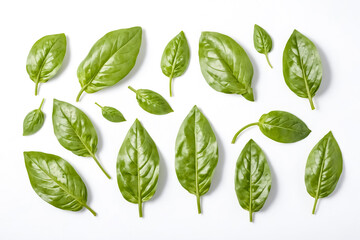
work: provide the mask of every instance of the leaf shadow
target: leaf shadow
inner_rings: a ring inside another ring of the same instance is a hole
[[[272,180],[271,187],[271,191],[270,189],[269,195],[261,211],[265,212],[272,204],[275,200],[277,195],[278,195],[278,183],[276,174],[274,173],[274,169],[272,166],[271,162],[270,162],[268,157],[265,151],[263,149],[263,151],[265,155],[270,169]]]
[[[165,159],[158,147],[159,158],[160,156],[159,169],[159,176],[158,180],[157,189],[152,199],[150,200],[156,200],[163,192],[165,188],[168,177],[168,171],[166,166]]]
[[[330,64],[327,58],[325,53],[319,45],[314,43],[316,46],[320,56],[322,64],[322,70],[323,68],[322,75],[322,81],[318,91],[316,95],[319,96],[323,95],[330,87],[332,79],[332,74]]]
[[[254,97],[254,101],[258,100],[257,99],[256,88],[257,90],[256,85],[258,84],[260,76],[260,71],[258,71],[258,66],[255,60],[251,54],[249,54],[249,51],[246,51],[251,62],[253,66],[253,72],[254,72],[252,81],[251,86],[251,87],[253,90]]]

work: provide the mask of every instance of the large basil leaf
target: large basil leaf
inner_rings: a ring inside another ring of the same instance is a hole
[[[285,81],[288,86],[294,93],[300,97],[304,98],[308,98],[312,109],[315,109],[312,98],[314,97],[321,83],[322,79],[322,66],[320,56],[317,50],[315,45],[305,36],[296,30],[294,30],[288,41],[284,50],[283,57],[283,73]]]
[[[103,117],[109,121],[114,122],[121,122],[126,121],[126,120],[123,115],[120,111],[112,107],[106,106],[102,106],[97,103],[94,103],[102,109],[102,113]]]
[[[66,37],[63,33],[61,34],[47,35],[37,41],[32,47],[29,53],[27,58],[26,69],[30,78],[35,84],[35,95],[39,94],[38,93],[38,87],[40,83],[44,83],[55,76],[62,64],[66,51]]]
[[[170,96],[172,96],[172,79],[180,76],[185,72],[189,64],[190,56],[190,52],[187,40],[183,31],[182,31],[169,42],[164,50],[161,61],[161,67],[162,71],[166,76],[170,78],[169,82],[169,86]]]
[[[82,111],[71,104],[54,99],[52,119],[53,123],[54,132],[60,144],[66,149],[70,151],[79,156],[86,157],[92,157],[100,168],[109,179],[111,178],[107,172],[103,168],[98,160],[95,155],[97,150],[98,137],[95,129],[92,123],[88,117]]]
[[[214,32],[202,32],[199,43],[199,58],[201,70],[204,77],[208,84],[217,91],[230,94],[242,94],[248,101],[254,101],[253,91],[251,85],[253,74],[253,66],[248,56],[242,47],[238,43],[228,36]]]
[[[131,70],[134,66],[140,49],[142,38],[142,31],[141,27],[132,27],[134,28],[122,29],[110,32],[105,35],[94,44],[87,56],[79,65],[77,73],[79,81],[81,85],[81,89],[77,97],[77,101],[79,101],[80,97],[83,92],[92,93],[96,92],[104,88],[112,86],[124,78]]]
[[[245,146],[242,151],[238,159],[236,164],[235,177],[235,189],[239,203],[242,208],[249,211],[250,221],[252,223],[253,213],[259,211],[263,206],[267,198],[271,188],[272,179],[270,169],[266,159],[265,155],[260,147],[251,139]]]
[[[291,143],[299,141],[303,139],[309,135],[311,131],[303,121],[294,115],[290,113],[283,111],[272,111],[268,113],[263,115],[262,115],[258,122],[249,124],[242,128],[237,132],[233,138],[232,143],[235,143],[236,139],[241,132],[247,128],[251,126],[258,125],[262,133],[266,136],[275,141],[283,143]]]
[[[211,182],[218,160],[218,147],[215,135],[207,119],[195,105],[183,122],[180,128],[176,139],[175,152],[175,165],[177,177],[181,185],[190,193],[196,195],[198,212],[201,213],[200,197],[209,191]]]
[[[260,53],[264,54],[266,57],[266,59],[270,67],[273,68],[269,60],[268,55],[272,48],[272,40],[269,34],[261,27],[256,24],[254,26],[254,33],[253,37],[254,45],[255,49]]]
[[[39,108],[34,110],[27,114],[23,122],[23,136],[26,136],[31,135],[35,133],[40,130],[44,123],[44,114],[41,109],[44,101],[44,98],[41,103]]]
[[[342,154],[339,146],[331,131],[323,137],[315,146],[310,153],[307,160],[305,172],[305,182],[307,191],[315,200],[312,213],[315,214],[316,206],[319,198],[324,198],[331,194],[335,189],[339,179],[342,172],[343,164]]]
[[[156,145],[151,137],[146,130],[137,119],[136,119],[126,136],[119,151],[117,159],[117,179],[119,188],[124,198],[128,201],[132,203],[138,204],[139,212],[139,216],[143,217],[142,208],[143,202],[150,200],[156,191],[159,173],[159,156]]]
[[[25,165],[28,173],[31,185],[34,190],[43,200],[56,207],[65,210],[78,211],[85,207],[96,217],[96,213],[87,204],[87,190],[85,184],[72,166],[66,161],[58,156],[39,152],[24,152]]]
[[[167,113],[173,112],[173,110],[167,101],[159,94],[153,91],[146,89],[140,89],[136,90],[130,86],[128,88],[131,90],[136,93],[136,98],[138,103],[140,107],[151,114],[162,115],[169,114]]]

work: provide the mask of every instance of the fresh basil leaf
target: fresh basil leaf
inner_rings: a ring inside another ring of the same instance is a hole
[[[41,109],[44,101],[44,98],[41,103],[39,108],[34,110],[27,114],[23,122],[23,136],[26,136],[31,135],[35,133],[40,130],[44,123],[44,118],[45,118],[44,114]]]
[[[182,31],[169,42],[164,50],[161,61],[161,67],[162,71],[166,76],[170,78],[169,86],[170,96],[171,98],[172,94],[172,79],[180,76],[185,72],[189,64],[190,56],[190,52],[187,40],[183,31]]]
[[[270,191],[271,187],[272,179],[270,169],[266,159],[266,157],[261,148],[251,139],[245,146],[242,151],[238,159],[236,164],[235,177],[235,189],[240,206],[244,209],[249,211],[250,222],[252,222],[254,212],[258,212],[264,205]]]
[[[286,45],[283,55],[283,73],[285,81],[288,87],[298,96],[304,98],[308,98],[312,110],[315,109],[312,98],[314,97],[321,83],[322,79],[322,65],[321,61],[320,56],[315,45],[305,36],[296,30],[294,30]]]
[[[343,163],[342,154],[339,146],[331,131],[323,137],[315,146],[311,151],[308,157],[306,165],[305,174],[305,182],[307,191],[315,200],[315,201],[312,213],[315,214],[316,206],[319,198],[324,198],[331,194],[335,189],[342,172],[343,167]]]
[[[126,200],[132,203],[138,204],[139,212],[139,217],[143,217],[142,204],[146,201],[150,200],[156,191],[159,173],[159,156],[157,148],[153,140],[146,130],[141,124],[137,118],[129,130],[123,142],[118,154],[117,161],[117,179],[119,188],[121,193]]]
[[[53,123],[54,132],[60,144],[66,149],[72,152],[76,155],[84,157],[92,157],[100,168],[109,179],[111,178],[107,172],[105,171],[96,157],[98,138],[96,131],[92,123],[85,113],[79,109],[72,105],[66,102],[60,101],[54,98],[52,119]]]
[[[258,122],[249,124],[242,128],[237,132],[233,138],[232,143],[235,143],[236,139],[240,133],[248,127],[258,125],[262,133],[266,136],[275,141],[283,143],[291,143],[299,141],[305,138],[309,135],[311,131],[303,121],[294,115],[290,113],[283,111],[272,111],[268,113],[263,115],[262,115]]]
[[[56,207],[64,210],[77,211],[81,210],[84,207],[90,211],[95,217],[97,213],[87,205],[87,190],[85,185],[81,178],[72,166],[65,160],[55,155],[38,152],[24,152],[25,163],[31,185],[37,195],[50,204]]]
[[[265,55],[266,57],[266,59],[270,67],[273,68],[269,60],[268,55],[272,48],[272,40],[269,34],[261,27],[256,24],[254,26],[254,33],[253,37],[254,45],[255,49],[260,53]]]
[[[146,89],[140,89],[136,90],[130,86],[128,88],[131,90],[136,93],[136,98],[140,107],[151,114],[162,115],[169,114],[167,113],[173,112],[173,110],[167,101],[159,94],[153,91]]]
[[[211,87],[217,91],[229,94],[240,94],[250,101],[254,101],[253,91],[251,85],[253,74],[253,66],[248,56],[242,47],[238,43],[228,36],[214,32],[202,32],[199,43],[199,60],[202,73],[205,79]]]
[[[114,122],[121,122],[126,121],[126,120],[123,115],[120,111],[112,107],[106,106],[102,106],[97,103],[94,103],[102,109],[102,113],[103,117],[109,121]]]
[[[200,214],[201,212],[200,197],[209,191],[211,182],[218,160],[218,146],[215,135],[207,119],[196,106],[194,106],[183,122],[180,128],[176,139],[175,154],[175,165],[177,177],[181,185],[190,193],[196,195],[198,212]]]
[[[35,84],[35,95],[39,94],[38,93],[38,87],[40,83],[45,83],[56,75],[62,64],[66,51],[66,37],[63,33],[61,34],[47,35],[37,41],[32,47],[29,53],[27,58],[26,69],[28,74],[30,78]]]
[[[76,100],[79,101],[80,97],[84,91],[88,93],[93,93],[108,87],[112,86],[121,80],[131,71],[135,64],[140,49],[142,38],[142,27],[132,27],[134,28],[122,29],[113,31],[106,34],[94,44],[87,56],[79,65],[77,73],[81,88]]]

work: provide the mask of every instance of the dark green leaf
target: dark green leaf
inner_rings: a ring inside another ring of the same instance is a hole
[[[260,210],[263,206],[267,198],[271,188],[272,179],[270,169],[267,162],[265,155],[260,147],[251,139],[245,146],[240,155],[237,161],[235,173],[235,189],[238,199],[239,203],[243,209],[248,210],[250,217],[250,222],[252,222],[252,213]]]
[[[44,98],[41,103],[39,108],[34,110],[27,114],[23,122],[23,135],[26,136],[31,135],[35,133],[40,130],[44,123],[44,114],[41,109],[44,101]]]
[[[164,50],[161,61],[161,67],[162,71],[166,76],[170,78],[170,84],[169,82],[170,90],[170,96],[172,96],[172,79],[180,76],[185,72],[189,64],[190,56],[190,52],[187,40],[183,31],[182,31],[169,42]]]
[[[254,36],[253,34],[254,45],[255,49],[260,53],[264,54],[270,67],[272,68],[272,66],[269,60],[268,55],[272,48],[272,40],[270,36],[264,29],[259,26],[255,24],[254,27]]]
[[[102,114],[104,118],[112,122],[121,122],[126,121],[126,120],[123,115],[120,111],[112,107],[106,106],[102,106],[97,103],[94,104],[98,105],[102,110]]]
[[[159,155],[155,143],[146,130],[137,119],[136,119],[126,136],[119,151],[117,161],[117,177],[119,189],[126,200],[132,203],[138,204],[139,210],[139,216],[142,217],[142,203],[151,199],[155,192],[156,191],[159,173]]]
[[[94,44],[86,58],[81,62],[77,72],[78,78],[81,85],[81,90],[77,97],[77,101],[79,101],[81,95],[84,91],[88,93],[93,93],[103,89],[104,88],[112,86],[121,80],[131,71],[135,64],[140,49],[142,38],[142,31],[141,27],[132,27],[134,28],[122,29],[110,32],[105,35]]]
[[[29,53],[27,60],[26,68],[29,76],[32,81],[36,84],[35,89],[35,96],[38,92],[38,86],[40,83],[44,83],[54,77],[60,68],[63,62],[64,57],[66,52],[66,37],[63,33],[61,34],[49,35],[45,36],[37,41],[32,47]]]
[[[342,154],[338,144],[331,131],[321,139],[315,146],[310,153],[306,164],[305,177],[305,182],[307,191],[315,200],[313,211],[313,215],[315,212],[317,203],[319,198],[324,198],[331,194],[335,189],[339,179],[342,172],[343,164]]]
[[[39,152],[24,152],[25,165],[28,173],[31,185],[34,190],[43,200],[56,207],[65,210],[78,211],[85,207],[96,217],[96,213],[87,205],[87,190],[85,184],[72,166],[66,161],[58,156]]]
[[[215,135],[207,119],[196,106],[194,106],[183,122],[180,128],[176,139],[175,154],[175,165],[177,177],[181,185],[190,193],[196,195],[197,201],[198,213],[201,213],[200,200],[200,196],[201,196],[208,192],[211,182],[218,160],[218,147]]]
[[[300,97],[304,98],[308,98],[312,109],[315,109],[312,98],[314,97],[321,83],[322,79],[322,66],[320,56],[317,50],[315,45],[305,36],[296,30],[294,30],[286,45],[283,55],[283,73],[285,81],[288,86],[294,93]]]

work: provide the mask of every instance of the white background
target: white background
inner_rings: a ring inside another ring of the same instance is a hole
[[[360,164],[358,156],[359,146],[359,68],[360,64],[359,1],[304,0],[240,1],[185,0],[171,1],[119,1],[52,1],[14,1],[0,2],[1,123],[0,128],[0,239],[207,239],[340,239],[359,239],[360,205]],[[182,121],[196,103],[211,123],[218,140],[220,157],[210,191],[202,199],[203,215],[197,214],[195,197],[182,188],[177,180],[174,168],[174,146],[176,135]],[[74,101],[80,88],[76,73],[79,64],[96,41],[108,31],[140,25],[143,29],[143,42],[136,66],[127,77],[115,86],[94,94],[84,94],[79,104]],[[115,170],[117,153],[128,129],[138,117],[158,146],[161,158],[161,168],[158,189],[153,199],[144,204],[144,219],[138,219],[137,206],[124,200],[117,186]],[[256,102],[249,102],[240,96],[223,94],[212,89],[202,77],[198,61],[198,41],[201,31],[217,31],[231,36],[246,50],[254,66],[253,86]],[[89,192],[89,205],[99,214],[95,218],[86,210],[72,212],[60,210],[48,204],[38,197],[30,186],[22,153],[30,150],[41,151],[61,156],[72,164],[85,181]],[[282,73],[282,53],[287,40],[295,28],[311,39],[317,46],[323,62],[323,81],[315,98],[316,111],[311,111],[307,100],[297,97],[285,84]],[[239,206],[234,189],[234,169],[239,152],[251,137],[264,149],[271,167],[273,182],[271,192],[263,209],[255,214],[254,223],[249,223],[248,213]],[[97,156],[113,178],[109,182],[91,158],[79,157],[64,149],[53,134],[51,118],[53,98],[70,102],[86,112],[96,127],[99,137],[99,150]],[[343,152],[344,170],[335,192],[330,197],[320,200],[316,216],[311,215],[314,200],[306,191],[304,181],[304,168],[310,149],[331,129]],[[63,32],[67,35],[68,49],[62,69],[56,77],[40,87],[40,96],[34,97],[34,84],[29,78],[25,69],[27,55],[34,42],[43,36]],[[304,140],[291,144],[281,144],[267,138],[255,127],[244,132],[233,146],[230,141],[236,131],[246,124],[256,121],[262,114],[275,109],[289,111],[304,120],[313,132]],[[190,66],[184,75],[174,80],[174,98],[168,96],[168,79],[161,73],[160,62],[162,52],[168,41],[183,29],[191,49]],[[164,116],[152,115],[142,110],[137,104],[134,93],[127,89],[127,85],[154,90],[167,98],[175,112]],[[46,100],[43,109],[46,115],[45,125],[36,135],[22,137],[22,120],[28,112],[38,107],[43,96]],[[275,69],[270,69],[263,55],[256,52],[253,45],[253,27],[255,23],[266,29],[273,39],[273,51],[268,55]],[[104,120],[94,101],[117,108],[127,117],[127,122],[115,124]]]

